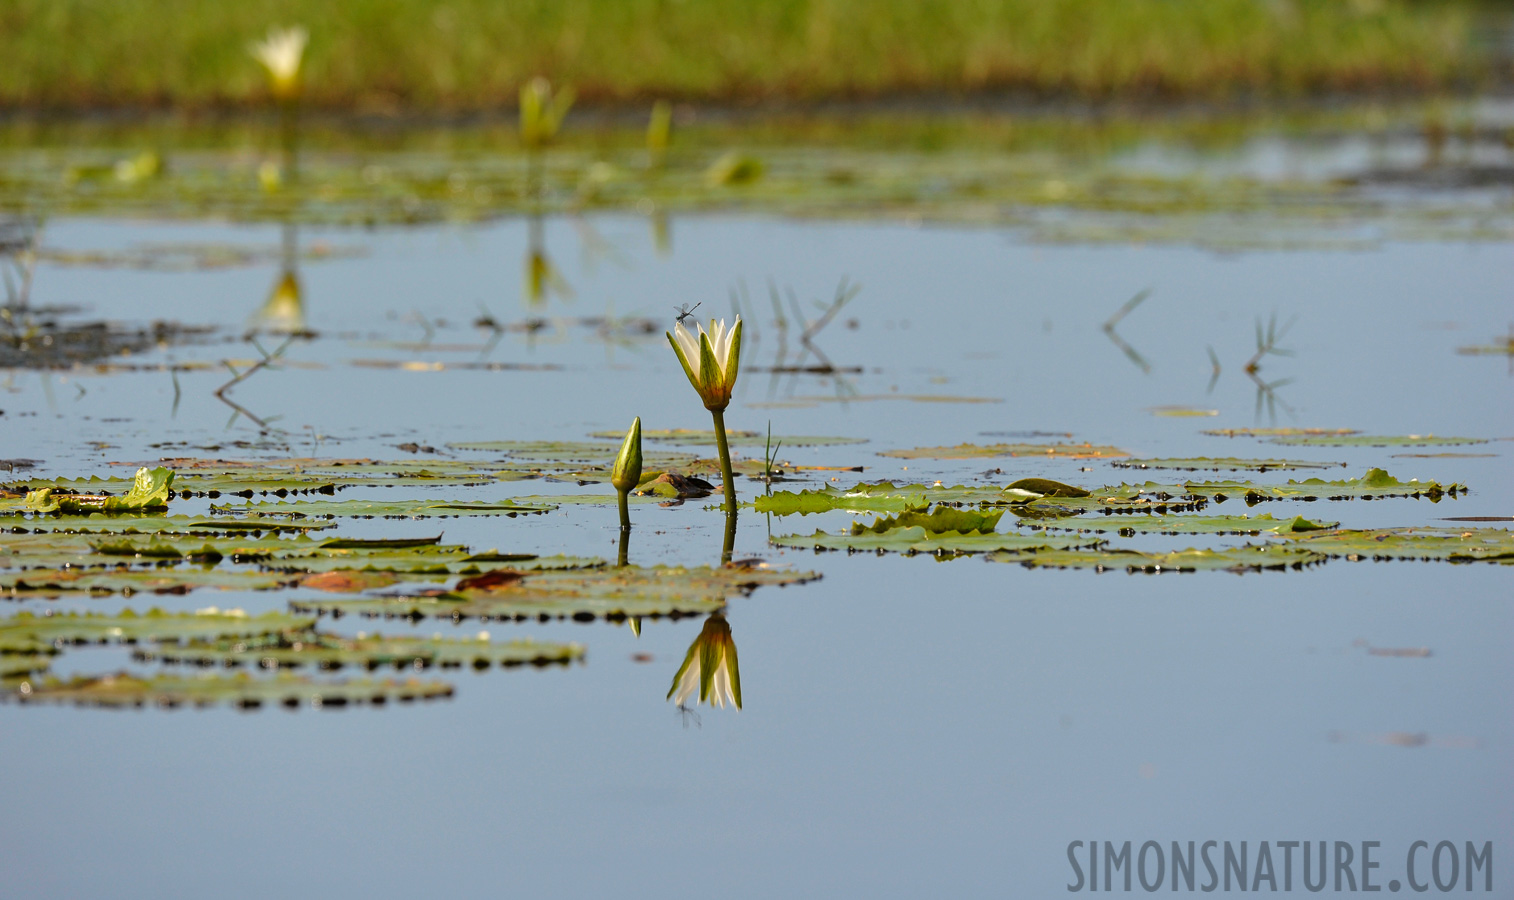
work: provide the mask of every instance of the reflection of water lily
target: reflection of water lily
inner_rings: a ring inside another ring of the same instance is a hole
[[[255,324],[261,329],[275,333],[299,333],[305,330],[305,323],[301,285],[296,272],[292,269],[286,269],[267,300],[254,316]]]
[[[274,94],[280,99],[287,100],[297,95],[299,90],[299,74],[303,52],[308,40],[308,34],[304,28],[295,27],[287,29],[271,29],[263,41],[253,43],[250,47],[251,54],[267,69]]]
[[[547,298],[549,293],[555,294],[566,301],[573,297],[573,290],[551,261],[545,252],[532,248],[527,254],[526,275],[526,285],[528,304],[532,306],[541,305]]]
[[[707,619],[701,632],[689,649],[668,693],[668,697],[683,707],[698,689],[698,701],[721,707],[731,702],[738,710],[742,705],[737,653],[729,625],[722,615],[712,615]]]

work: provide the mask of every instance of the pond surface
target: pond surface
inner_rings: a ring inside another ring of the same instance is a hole
[[[731,598],[725,615],[739,650],[743,708],[677,707],[667,697],[701,620],[488,623],[492,636],[581,642],[588,656],[574,666],[446,673],[457,694],[446,702],[341,711],[107,710],[0,704],[0,754],[12,775],[0,863],[16,896],[223,896],[521,892],[568,896],[1052,896],[1074,881],[1070,841],[1381,841],[1379,885],[1400,877],[1412,841],[1493,842],[1496,858],[1514,848],[1510,567],[1494,563],[1334,561],[1300,570],[1142,574],[1030,568],[967,556],[823,553],[774,547],[768,537],[845,529],[858,515],[769,516],[741,512],[734,555],[824,576]],[[905,215],[789,218],[779,208],[647,217],[630,209],[367,229],[74,212],[46,220],[26,316],[153,337],[64,369],[8,368],[0,397],[6,457],[38,461],[27,477],[121,476],[163,457],[482,458],[449,443],[584,439],[597,431],[710,427],[663,336],[679,303],[746,320],[743,371],[726,421],[734,430],[857,438],[867,443],[779,449],[784,465],[824,466],[772,491],[880,481],[1001,486],[1031,476],[1091,487],[1152,480],[1354,478],[1377,466],[1400,478],[1468,485],[1458,497],[1268,503],[1254,510],[1376,529],[1510,515],[1514,372],[1507,354],[1457,352],[1505,343],[1514,317],[1509,185],[1496,183],[1407,191],[1401,205],[1452,209],[1495,230],[1409,236],[1368,228],[1363,242],[1313,247],[1314,231],[1284,221],[1286,240],[1219,252],[1183,234],[1137,241]],[[543,516],[340,520],[338,533],[355,537],[431,537],[480,549],[613,558],[619,538],[614,507],[566,504]],[[1179,473],[1119,469],[1107,459],[1007,456],[953,460],[879,455],[917,447],[1067,441],[1114,446],[1134,457],[1279,457],[1345,464],[1323,472]],[[717,498],[633,506],[632,562],[717,565],[725,526]],[[8,600],[11,611],[242,608],[254,614],[320,595],[296,590]],[[1269,133],[1202,164],[1181,150],[1144,147],[1119,163],[1218,172],[1328,157],[1313,142]],[[1281,446],[1204,430],[1266,427],[1353,428],[1364,434],[1464,436],[1488,442],[1453,446]],[[607,486],[535,479],[479,486],[345,489],[340,499],[605,494]],[[291,265],[299,283],[298,335],[256,338],[277,360],[216,396],[260,355],[244,333],[294,322],[275,296]],[[115,647],[82,647],[57,658],[54,675],[158,670]],[[1143,551],[1239,545],[1256,539],[1149,535],[1117,541]],[[861,290],[803,347],[799,317],[816,322],[844,279]],[[479,622],[397,621],[385,631],[474,635]],[[555,272],[528,304],[533,251]],[[1278,348],[1245,371],[1268,327]],[[174,513],[204,514],[211,500],[179,498]],[[342,633],[373,627],[354,617],[322,623]],[[1482,147],[1467,165],[1508,166]],[[743,501],[764,493],[762,481],[741,478]],[[1247,513],[1238,498],[1205,512]],[[772,370],[829,364],[829,373]]]

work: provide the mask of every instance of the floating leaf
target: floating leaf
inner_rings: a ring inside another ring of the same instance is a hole
[[[1243,470],[1265,472],[1273,470],[1322,469],[1345,466],[1345,463],[1269,458],[1202,457],[1198,458],[1172,458],[1130,459],[1111,462],[1114,466],[1122,468],[1152,469],[1238,471]]]
[[[1172,572],[1217,571],[1242,572],[1305,567],[1326,561],[1325,555],[1301,548],[1245,546],[1225,549],[1192,549],[1163,553],[1150,553],[1121,549],[1097,550],[1052,550],[1036,552],[1007,552],[990,554],[987,559],[992,562],[1019,563],[1031,568],[1069,568],[1124,571],[1150,574]]]
[[[7,652],[0,656],[0,679],[9,679],[44,671],[49,668],[52,660],[51,655],[40,653],[15,653]]]
[[[919,510],[905,511],[896,516],[880,517],[871,525],[853,524],[852,535],[873,534],[883,534],[892,530],[919,527],[932,534],[952,532],[964,534],[992,534],[1002,514],[1002,510],[987,513],[943,507],[938,507],[929,513]]]
[[[1410,447],[1455,446],[1487,443],[1486,439],[1459,437],[1441,437],[1432,435],[1380,436],[1352,434],[1348,435],[1284,435],[1271,438],[1270,443],[1292,446],[1327,447]]]
[[[187,567],[142,569],[118,568],[96,569],[29,569],[13,572],[0,572],[0,590],[14,595],[36,594],[48,597],[76,593],[104,594],[120,592],[128,595],[134,593],[183,594],[199,588],[257,591],[287,587],[293,579],[276,573],[221,569],[202,569]]]
[[[139,660],[229,667],[243,665],[272,669],[307,666],[329,671],[351,666],[371,670],[385,665],[397,668],[440,666],[444,668],[563,664],[584,658],[584,647],[576,643],[547,643],[526,639],[494,644],[485,633],[476,638],[460,638],[366,635],[351,638],[322,634],[305,636],[280,635],[239,641],[196,641],[177,646],[137,650],[133,657]]]
[[[25,681],[5,697],[24,703],[51,703],[112,708],[155,706],[169,708],[183,706],[206,707],[228,702],[246,710],[266,705],[336,709],[352,705],[375,705],[452,697],[453,686],[437,681],[364,679],[323,683],[299,676],[281,675],[271,678],[254,678],[245,673],[222,675],[137,677],[124,672],[109,676],[76,678],[66,681],[51,679]]]
[[[211,506],[211,511],[222,514],[242,514],[260,517],[286,516],[294,518],[311,517],[412,518],[490,516],[514,516],[550,512],[555,506],[521,504],[513,501],[478,502],[401,499],[390,501],[351,500],[308,500],[254,503],[244,506]]]
[[[931,532],[919,526],[890,529],[883,533],[835,534],[818,531],[811,535],[790,535],[771,538],[771,544],[799,549],[892,552],[909,554],[926,553],[941,555],[953,555],[1008,550],[1022,551],[1031,553],[1058,548],[1091,547],[1100,545],[1103,540],[1062,536],[989,533]]]
[[[1140,534],[1233,534],[1256,535],[1264,533],[1299,533],[1335,527],[1339,523],[1317,523],[1300,516],[1290,519],[1274,519],[1268,513],[1255,516],[1136,515],[1080,517],[1043,520],[1022,520],[1021,524],[1029,528],[1076,532],[1115,533],[1125,536]]]
[[[276,521],[267,519],[245,520],[183,516],[172,517],[92,514],[87,516],[75,515],[42,515],[30,517],[0,517],[0,527],[7,527],[14,532],[100,534],[206,535],[213,534],[253,534],[320,530],[333,527],[331,522],[298,522],[287,520]]]
[[[1293,436],[1341,436],[1358,434],[1354,429],[1338,429],[1282,427],[1278,428],[1254,428],[1212,429],[1201,432],[1208,435],[1231,437],[1270,437]]]
[[[74,514],[140,512],[167,508],[175,472],[163,467],[149,468],[143,467],[138,470],[130,490],[123,496],[79,494],[68,493],[53,487],[46,487],[30,492],[25,499],[25,509],[36,512]]]
[[[1437,501],[1444,496],[1454,496],[1468,489],[1457,483],[1421,482],[1415,479],[1403,483],[1382,469],[1372,468],[1362,478],[1331,481],[1309,479],[1302,481],[1289,481],[1284,485],[1264,485],[1251,482],[1228,481],[1220,482],[1189,482],[1185,488],[1194,495],[1213,497],[1217,502],[1232,497],[1241,497],[1249,504],[1272,500],[1329,500],[1372,499],[1388,497],[1422,497]]]
[[[140,615],[128,609],[116,615],[69,613],[40,616],[24,611],[0,620],[0,648],[29,641],[43,646],[94,643],[178,642],[195,639],[243,638],[286,632],[303,632],[313,626],[315,619],[273,612],[254,617],[234,611],[221,612],[212,608],[198,613],[169,613],[154,609]]]
[[[713,430],[681,429],[648,429],[643,431],[643,440],[683,445],[713,445],[716,439]],[[781,443],[784,447],[807,447],[848,445],[866,443],[867,439],[861,438],[830,436],[775,436],[771,440],[774,445]],[[727,432],[728,443],[732,446],[765,447],[769,441],[767,435],[761,432],[732,430]],[[595,432],[589,436],[594,438],[619,440],[624,435],[611,432]]]
[[[1485,528],[1463,529],[1424,527],[1360,530],[1329,530],[1312,534],[1291,536],[1290,544],[1307,548],[1323,554],[1355,560],[1367,559],[1382,560],[1394,559],[1440,560],[1459,562],[1487,560],[1514,560],[1514,532],[1505,529]]]
[[[984,445],[966,443],[950,447],[924,447],[909,449],[881,451],[880,456],[907,459],[969,459],[1008,456],[1025,456],[1080,459],[1126,457],[1128,453],[1116,447],[1099,445],[1067,443],[1044,444],[1012,443]]]
[[[759,586],[798,584],[817,579],[819,574],[757,567],[727,566],[718,568],[629,567],[525,573],[525,578],[504,581],[496,587],[438,592],[420,596],[406,595],[367,600],[291,600],[292,608],[303,612],[413,618],[430,617],[458,619],[468,617],[505,620],[570,618],[584,621],[600,618],[618,619],[634,616],[654,617],[706,614],[723,608],[728,597],[749,592]]]

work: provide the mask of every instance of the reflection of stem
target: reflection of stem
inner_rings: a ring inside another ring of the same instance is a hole
[[[234,410],[233,422],[236,414],[241,414],[253,421],[261,428],[268,428],[267,422],[255,415],[226,396],[227,391],[277,360],[296,337],[292,335],[272,353],[263,352],[254,340],[254,343],[263,354],[263,358],[241,373],[237,373],[227,362],[227,366],[234,374],[234,378],[214,391],[215,396]]]
[[[1144,357],[1116,333],[1115,329],[1121,320],[1143,302],[1150,294],[1149,289],[1140,292],[1128,301],[1102,325],[1102,329],[1113,343],[1135,364],[1145,373],[1149,373],[1151,369],[1150,365]]]
[[[721,465],[725,497],[725,510],[733,516],[737,508],[736,493],[729,448],[723,417],[723,411],[719,410],[712,411],[719,456]]]
[[[629,539],[631,531],[629,525],[625,523],[624,515],[625,503],[625,496],[623,493],[621,498],[623,517],[623,524],[620,535],[617,564],[620,568],[628,566],[628,559]]]
[[[721,559],[722,565],[727,564],[731,561],[734,549],[737,524],[737,515],[734,506],[727,513],[724,540]]]
[[[281,141],[286,173],[290,184],[298,182],[298,100],[292,97],[280,103]]]

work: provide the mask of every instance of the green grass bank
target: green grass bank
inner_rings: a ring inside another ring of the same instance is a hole
[[[513,106],[520,84],[538,74],[575,87],[584,101],[609,104],[641,102],[658,97],[729,103],[871,98],[926,92],[1023,91],[1054,96],[1222,98],[1237,95],[1289,96],[1312,91],[1430,90],[1486,77],[1491,67],[1476,48],[1482,5],[1454,0],[1023,0],[769,0],[452,0],[442,3],[411,0],[149,0],[5,0],[0,3],[0,109],[67,110],[128,106],[237,107],[265,102],[266,79],[246,48],[272,26],[303,25],[312,35],[305,64],[306,102],[314,107],[372,112],[489,110]]]

